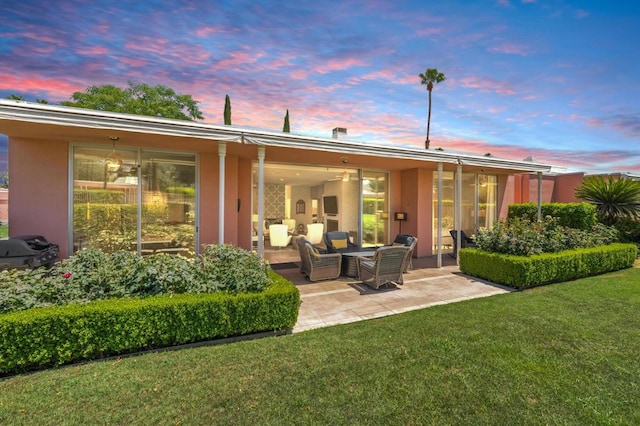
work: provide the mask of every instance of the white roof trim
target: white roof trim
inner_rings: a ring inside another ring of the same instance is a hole
[[[379,157],[416,160],[428,162],[437,162],[516,170],[524,172],[549,172],[553,166],[547,164],[503,159],[466,154],[390,145],[366,143],[343,139],[310,137],[280,132],[270,132],[232,126],[213,125],[197,122],[101,111],[87,109],[0,99],[0,132],[4,120],[101,129],[126,131],[184,137],[190,137],[235,143],[245,143],[268,146],[374,156]]]

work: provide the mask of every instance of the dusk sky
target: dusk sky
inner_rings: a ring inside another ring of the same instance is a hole
[[[448,77],[433,89],[430,147],[520,160],[526,157],[582,172],[640,172],[640,5],[639,1],[476,0],[254,1],[61,1],[0,0],[0,98],[16,93],[29,101],[45,99],[55,104],[92,85],[114,84],[124,88],[128,82],[166,85],[199,101],[206,123],[222,124],[225,93],[231,97],[233,125],[281,132],[286,109],[290,111],[291,133],[329,138],[333,127],[347,127],[349,139],[424,147],[429,95],[417,74],[435,67]],[[6,138],[0,138],[0,171],[6,166]]]

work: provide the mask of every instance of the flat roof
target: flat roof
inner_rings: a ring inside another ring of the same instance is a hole
[[[305,150],[311,150],[399,159],[415,160],[427,162],[457,164],[504,169],[522,172],[548,172],[552,170],[552,165],[528,161],[520,161],[455,152],[450,152],[403,146],[332,138],[311,137],[281,132],[273,132],[228,125],[216,125],[199,122],[111,112],[88,109],[11,100],[0,99],[0,132],[3,132],[3,123],[14,122],[34,123],[133,132],[210,140],[222,142],[257,145]]]

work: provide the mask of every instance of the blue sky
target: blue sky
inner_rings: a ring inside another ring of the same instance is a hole
[[[129,82],[166,85],[196,98],[207,122],[222,124],[225,93],[231,97],[233,125],[281,131],[286,108],[290,111],[291,133],[330,137],[332,127],[347,127],[350,139],[423,147],[426,134],[428,95],[417,74],[435,67],[448,78],[434,87],[430,147],[517,159],[532,156],[538,161],[567,166],[569,170],[593,172],[640,171],[640,18],[640,1],[495,0],[487,1],[454,0],[274,1],[32,1],[9,2],[0,0],[0,97],[17,94],[32,102],[39,98],[58,103],[91,85],[113,84],[123,87]],[[0,151],[6,148],[6,140],[0,142]]]

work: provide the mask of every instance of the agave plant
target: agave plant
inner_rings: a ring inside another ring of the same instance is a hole
[[[615,179],[610,175],[607,180],[601,176],[586,177],[582,184],[577,188],[575,193],[576,197],[595,205],[599,220],[603,223],[608,225],[612,224],[621,218],[628,218],[634,220],[640,220],[640,182],[625,178]]]

